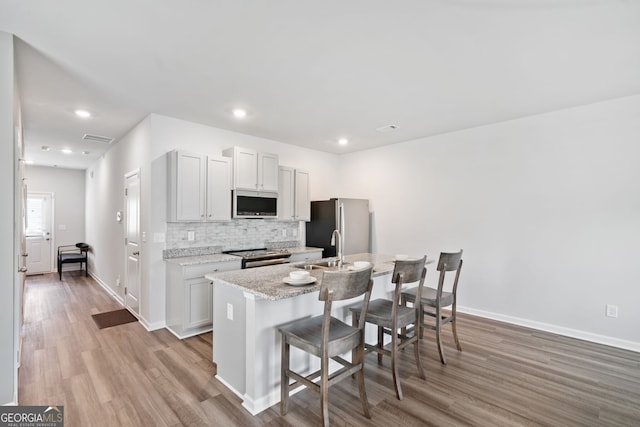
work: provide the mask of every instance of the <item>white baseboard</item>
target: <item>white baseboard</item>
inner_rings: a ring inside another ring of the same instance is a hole
[[[121,305],[124,306],[124,300],[116,293],[105,283],[99,278],[93,274],[94,273],[89,272],[89,275],[115,300]]]
[[[117,302],[124,308],[124,299],[118,295],[105,283],[92,273],[90,272],[89,274],[109,295]],[[138,319],[142,326],[148,331],[152,331],[164,328],[166,322],[162,321],[150,323],[138,312]]]
[[[141,315],[139,318],[140,323],[146,328],[149,332],[165,328],[167,324],[163,321],[161,321],[150,323],[143,317]]]
[[[640,343],[606,336],[583,331],[517,317],[479,310],[468,307],[457,306],[457,311],[469,314],[517,325],[579,339],[587,341],[619,348],[636,352],[640,352]]]

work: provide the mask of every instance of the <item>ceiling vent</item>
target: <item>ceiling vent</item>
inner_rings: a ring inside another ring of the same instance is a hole
[[[113,142],[114,138],[107,137],[103,136],[88,134],[84,134],[83,138],[82,139],[86,141],[90,141],[99,143],[104,144],[109,144]]]
[[[385,125],[387,126],[380,127],[376,129],[378,132],[382,132],[385,133],[394,131],[398,129],[399,127],[396,125]]]

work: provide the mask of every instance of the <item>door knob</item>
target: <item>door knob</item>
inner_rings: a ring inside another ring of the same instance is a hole
[[[23,272],[27,272],[27,267],[20,267],[19,269],[18,267],[18,272],[25,273]]]
[[[139,251],[136,251],[131,254],[138,256],[136,255],[139,255]]]

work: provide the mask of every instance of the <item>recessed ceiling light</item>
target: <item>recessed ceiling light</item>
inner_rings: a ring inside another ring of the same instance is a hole
[[[234,109],[233,111],[233,115],[237,118],[242,118],[246,117],[247,114],[245,110],[241,109]]]
[[[347,140],[349,139],[344,138],[340,138],[338,141],[339,144],[342,145],[347,145],[349,141]]]
[[[91,116],[91,114],[89,111],[80,109],[75,110],[75,112],[76,115],[83,118],[87,118]]]
[[[48,146],[43,146],[41,147],[42,151],[49,151],[52,149]]]
[[[67,148],[63,148],[65,149],[61,149],[61,152],[65,154],[71,154],[72,152],[72,150]]]

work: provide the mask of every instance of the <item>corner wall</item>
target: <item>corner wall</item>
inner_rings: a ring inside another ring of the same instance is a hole
[[[459,291],[459,304],[474,313],[633,349],[640,352],[640,287],[637,282],[640,274],[640,166],[640,95],[432,137],[343,156],[341,160],[341,179],[348,196],[371,198],[376,232],[373,250],[384,253],[406,253],[437,258],[440,251],[464,249],[464,264]],[[619,306],[619,318],[605,317],[605,303]],[[437,282],[437,274],[432,268],[428,275],[428,283]]]

